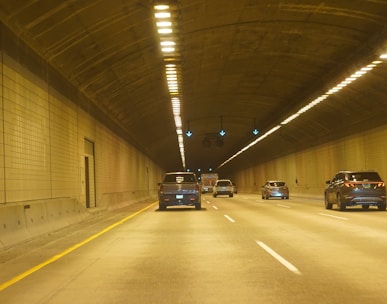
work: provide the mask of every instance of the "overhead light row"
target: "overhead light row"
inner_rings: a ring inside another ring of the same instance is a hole
[[[184,169],[186,168],[185,159],[185,154],[183,130],[182,115],[181,72],[181,58],[179,49],[178,32],[178,11],[169,5],[163,4],[154,5],[154,14],[156,26],[160,42],[160,48],[164,58],[165,76],[167,81],[168,89],[171,99],[171,103],[178,140],[178,144],[182,162],[182,165]]]
[[[372,61],[369,65],[365,66],[360,69],[320,96],[313,100],[293,114],[271,129],[249,144],[244,147],[221,164],[219,165],[218,169],[220,168],[250,148],[282,127],[295,119],[318,104],[325,100],[330,96],[338,92],[353,82],[366,74],[372,70],[387,59],[387,53],[379,56],[379,59]]]

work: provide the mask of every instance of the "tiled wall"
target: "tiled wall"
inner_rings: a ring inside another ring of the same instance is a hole
[[[115,204],[120,205],[146,197],[155,197],[157,185],[163,171],[153,162],[71,101],[47,85],[45,81],[36,77],[25,68],[4,54],[0,78],[0,204],[63,198],[74,198],[85,205],[85,157],[89,158],[90,191],[91,207]],[[85,150],[85,139],[94,145],[94,151],[90,152]]]
[[[5,188],[4,197],[6,201],[19,201],[28,199],[32,200],[51,197],[51,168],[50,155],[49,110],[47,96],[47,91],[32,83],[15,71],[4,65],[2,71],[2,97],[3,105],[2,109],[3,115],[3,137],[4,143],[3,147],[4,153],[3,163],[4,169]]]
[[[296,193],[316,195],[323,196],[326,181],[332,178],[337,171],[342,170],[374,170],[378,171],[382,178],[387,182],[387,124],[383,126],[369,130],[312,148],[285,156],[281,158],[239,172],[235,175],[240,191],[255,192],[260,192],[260,188],[267,179],[281,179],[287,181],[291,192]]]

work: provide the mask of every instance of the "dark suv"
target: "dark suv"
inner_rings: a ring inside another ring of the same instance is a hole
[[[332,209],[332,205],[336,204],[341,211],[345,210],[347,206],[355,206],[360,205],[363,209],[367,209],[371,206],[377,206],[379,210],[383,211],[386,210],[386,193],[385,184],[377,172],[373,171],[340,171],[330,180],[326,181],[327,186],[324,193],[325,201],[325,209]]]

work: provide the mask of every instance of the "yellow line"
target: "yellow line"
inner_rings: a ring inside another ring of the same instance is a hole
[[[74,251],[84,245],[88,243],[107,232],[122,224],[128,220],[132,218],[146,210],[154,206],[158,202],[155,202],[150,205],[136,212],[113,224],[102,230],[79,243],[54,256],[47,260],[22,273],[8,281],[0,285],[0,291],[1,291],[20,281],[30,275],[48,265],[56,261]]]

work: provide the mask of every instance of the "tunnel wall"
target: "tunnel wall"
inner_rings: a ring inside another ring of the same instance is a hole
[[[163,170],[124,138],[122,131],[111,122],[65,80],[52,71],[45,61],[38,57],[16,37],[2,26],[1,31],[0,84],[0,248],[9,246],[24,240],[71,224],[93,214],[96,209],[117,209],[139,201],[156,199],[157,183],[161,178]]]
[[[322,199],[326,184],[325,182],[333,177],[337,171],[344,170],[374,170],[378,171],[382,178],[387,182],[387,123],[386,125],[346,137],[276,159],[266,163],[262,164],[237,172],[235,179],[238,184],[240,191],[255,193],[260,193],[261,187],[266,180],[274,179],[278,179],[286,181],[289,187],[290,193],[304,195],[321,196]]]

